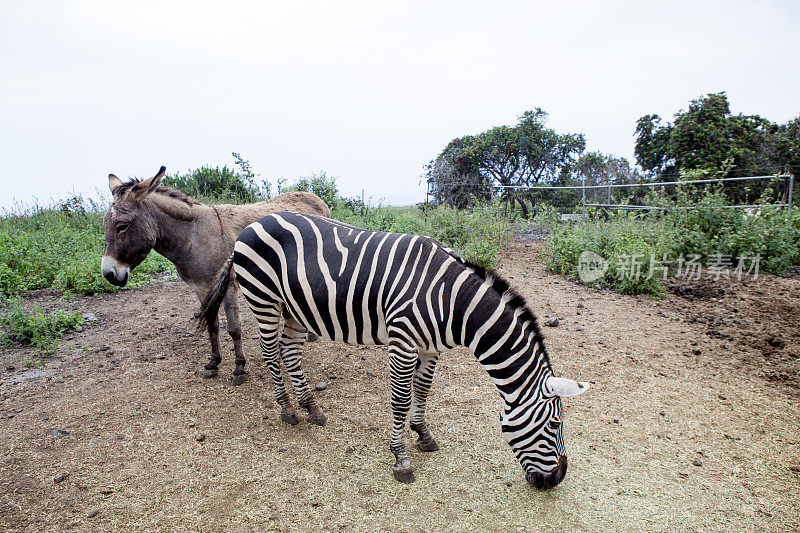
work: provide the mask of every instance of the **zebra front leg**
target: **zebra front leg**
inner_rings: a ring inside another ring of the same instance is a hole
[[[224,307],[227,320],[227,330],[233,341],[235,356],[235,368],[233,373],[232,382],[235,385],[239,385],[245,382],[247,374],[245,370],[246,360],[243,352],[241,336],[240,316],[236,290],[232,285],[226,294],[224,302]]]
[[[389,348],[391,395],[391,403],[393,418],[393,425],[390,445],[390,449],[395,456],[396,461],[392,469],[394,476],[398,481],[406,483],[414,482],[415,478],[411,464],[406,451],[404,440],[405,421],[411,404],[412,381],[418,358],[416,350],[399,341],[390,339]]]
[[[281,346],[281,355],[283,362],[291,381],[300,406],[308,411],[307,421],[312,424],[324,426],[326,422],[326,416],[317,404],[308,384],[306,376],[302,368],[302,348],[307,338],[308,330],[292,317],[286,317],[283,331],[280,342]]]
[[[437,451],[439,447],[425,420],[425,412],[426,402],[432,382],[439,354],[435,352],[429,353],[420,353],[419,358],[413,378],[413,397],[409,422],[410,428],[419,435],[416,445],[419,450],[425,452]]]
[[[278,331],[280,327],[280,320],[281,312],[279,307],[272,308],[256,307],[251,302],[251,307],[259,323],[261,351],[263,359],[270,372],[274,387],[276,400],[281,408],[281,419],[288,424],[295,425],[299,423],[299,419],[291,403],[285,387],[280,365],[280,351]]]

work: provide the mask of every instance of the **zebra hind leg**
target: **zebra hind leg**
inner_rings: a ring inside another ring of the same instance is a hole
[[[251,307],[258,321],[260,333],[260,341],[263,359],[270,372],[274,387],[276,400],[281,408],[281,419],[288,424],[295,425],[299,423],[299,419],[290,401],[289,395],[285,388],[280,365],[280,352],[278,332],[280,325],[281,310],[278,306],[266,308],[260,306],[256,307],[251,302]]]
[[[409,348],[405,343],[390,340],[389,349],[391,396],[391,404],[393,416],[393,424],[390,449],[395,456],[396,462],[392,468],[394,476],[399,482],[410,483],[415,481],[414,472],[407,454],[404,441],[405,422],[411,403],[413,377],[418,359],[416,351]]]
[[[283,331],[280,341],[280,349],[283,362],[291,381],[300,406],[308,412],[307,422],[315,425],[324,426],[327,420],[326,416],[317,404],[308,384],[306,376],[302,368],[302,348],[307,339],[308,331],[295,319],[291,317],[286,317]]]
[[[410,428],[416,432],[419,437],[415,444],[420,451],[429,452],[437,451],[439,447],[425,420],[425,408],[439,354],[435,352],[431,353],[421,353],[413,378],[413,397],[409,422]]]

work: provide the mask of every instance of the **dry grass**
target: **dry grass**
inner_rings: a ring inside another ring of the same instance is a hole
[[[116,295],[76,301],[76,309],[97,312],[100,324],[63,343],[59,355],[42,366],[49,378],[13,384],[7,379],[20,373],[21,350],[0,352],[2,368],[15,363],[18,370],[4,374],[0,390],[0,527],[33,531],[65,529],[247,531],[359,530],[364,531],[472,530],[527,531],[542,528],[561,530],[787,530],[799,523],[797,476],[789,467],[798,464],[799,400],[720,356],[717,342],[678,316],[660,317],[659,302],[598,293],[548,274],[530,259],[536,249],[516,246],[505,256],[502,270],[527,298],[536,314],[560,316],[562,325],[545,331],[554,366],[561,375],[597,382],[589,393],[566,403],[565,428],[570,465],[565,482],[546,494],[529,488],[499,430],[497,393],[478,364],[462,349],[442,355],[428,414],[442,450],[433,454],[411,453],[418,480],[413,486],[396,483],[390,474],[388,378],[384,351],[320,342],[308,347],[305,365],[312,381],[327,380],[330,386],[317,397],[328,415],[327,427],[285,426],[278,420],[266,371],[256,358],[257,342],[247,339],[251,380],[236,388],[223,379],[204,380],[197,374],[206,358],[207,341],[194,333],[190,318],[194,302],[187,287],[174,281]],[[683,356],[694,340],[704,355]],[[62,439],[48,434],[55,427],[71,433]],[[226,372],[233,368],[232,353],[222,361]],[[56,485],[52,477],[63,471],[70,475]],[[578,316],[576,305],[581,298],[585,307]],[[246,330],[256,331],[249,315]]]

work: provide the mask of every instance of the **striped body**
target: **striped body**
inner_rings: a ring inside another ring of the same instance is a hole
[[[554,378],[536,320],[520,298],[500,278],[462,260],[455,253],[429,237],[364,230],[321,217],[290,213],[275,213],[245,228],[234,247],[233,268],[241,291],[259,320],[263,356],[271,371],[279,403],[285,408],[288,398],[282,388],[278,358],[282,357],[301,405],[313,412],[317,409],[300,365],[301,346],[308,330],[323,338],[354,344],[389,345],[394,424],[390,448],[396,457],[395,476],[402,481],[414,480],[403,439],[405,421],[410,409],[410,425],[419,435],[418,446],[426,451],[439,448],[424,420],[425,402],[440,351],[459,345],[467,346],[482,364],[501,392],[503,434],[520,460],[530,483],[542,487],[555,486],[563,477],[567,467],[561,427],[561,404],[557,390],[570,380]],[[287,323],[278,342],[279,321],[282,315]]]

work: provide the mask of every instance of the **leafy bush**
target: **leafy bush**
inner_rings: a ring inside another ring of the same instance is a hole
[[[416,211],[414,212],[407,212],[399,214],[394,220],[390,229],[390,231],[398,233],[415,234],[424,234],[428,229],[421,212]]]
[[[327,176],[325,172],[323,171],[318,174],[313,174],[309,177],[302,177],[293,185],[288,187],[287,191],[299,191],[312,192],[318,196],[331,208],[339,204],[340,200],[338,193],[338,188],[335,182],[335,178]]]
[[[38,355],[48,355],[52,353],[59,340],[64,333],[75,329],[83,324],[83,319],[79,313],[68,313],[61,310],[46,312],[41,309],[37,308],[29,312],[25,311],[18,301],[12,301],[0,315],[0,325],[3,331],[2,342],[7,345],[15,343],[34,346]]]
[[[669,262],[695,256],[701,264],[710,264],[714,257],[725,258],[735,267],[740,258],[760,257],[759,271],[782,275],[789,267],[800,263],[800,215],[796,208],[791,212],[768,205],[769,198],[762,198],[763,207],[756,213],[746,213],[740,208],[727,207],[725,195],[714,187],[698,193],[679,191],[675,198],[659,201],[668,211],[639,215],[616,213],[608,221],[591,220],[557,228],[548,240],[546,250],[548,270],[577,277],[580,254],[585,251],[594,252],[609,261],[608,270],[603,278],[592,283],[606,285],[625,293],[659,293],[665,256]],[[630,258],[635,256],[641,264],[641,276],[629,276],[631,265]],[[670,263],[670,272],[675,273],[674,264]]]
[[[26,212],[0,218],[0,300],[28,290],[55,288],[67,293],[88,294],[118,291],[101,276],[99,265],[104,245],[102,213],[98,205],[74,196],[47,209],[37,206]],[[156,253],[152,253],[145,261],[133,271],[130,286],[136,286],[149,279],[152,273],[170,271],[174,268],[169,261]]]
[[[428,229],[426,233],[460,253],[464,258],[489,269],[496,269],[499,265],[496,259],[507,238],[507,223],[503,216],[502,209],[499,204],[480,203],[471,211],[454,209],[442,204],[429,212],[426,221]]]
[[[627,294],[660,293],[660,272],[653,267],[657,267],[666,253],[669,258],[674,236],[670,228],[661,221],[656,220],[644,221],[625,216],[606,221],[590,221],[558,227],[549,237],[546,248],[546,265],[549,270],[577,278],[579,259],[584,251],[594,252],[608,261],[608,269],[604,277],[590,284],[592,285],[605,285]],[[641,275],[634,275],[634,265],[638,265]]]
[[[163,184],[179,189],[196,198],[214,203],[226,202],[235,203],[248,203],[258,201],[264,198],[252,174],[248,175],[237,172],[225,166],[221,168],[217,167],[204,166],[187,173],[167,176],[163,179]],[[240,165],[248,163],[243,160]]]

